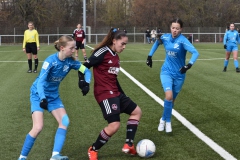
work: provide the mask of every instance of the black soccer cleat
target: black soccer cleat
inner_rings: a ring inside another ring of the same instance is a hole
[[[32,70],[29,69],[27,72],[28,73],[32,73]]]
[[[236,68],[236,72],[239,73],[240,73],[240,69],[238,68]]]
[[[36,68],[33,72],[33,73],[37,73],[37,72]]]
[[[226,72],[227,68],[228,67],[224,67],[223,72]]]

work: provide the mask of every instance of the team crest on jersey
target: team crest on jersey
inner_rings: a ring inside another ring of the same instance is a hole
[[[49,64],[48,62],[44,62],[43,66],[41,67],[46,70],[48,68]]]
[[[179,44],[177,43],[174,44],[174,49],[179,49]]]
[[[67,72],[69,68],[69,66],[65,65],[64,64],[63,71],[63,72]]]
[[[117,110],[118,107],[117,104],[112,104],[112,108],[113,110]]]

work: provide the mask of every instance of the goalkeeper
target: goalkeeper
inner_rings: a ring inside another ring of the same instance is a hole
[[[89,85],[91,78],[91,74],[90,70],[83,65],[72,57],[75,51],[75,43],[74,39],[68,36],[61,36],[58,41],[55,42],[55,47],[58,51],[58,52],[49,56],[44,62],[40,73],[31,87],[30,92],[31,111],[32,115],[33,126],[31,130],[27,135],[24,142],[20,156],[18,160],[26,160],[29,153],[34,144],[37,137],[41,131],[43,127],[43,113],[45,109],[52,114],[58,123],[58,128],[55,135],[55,139],[54,144],[51,160],[68,160],[68,156],[62,156],[60,153],[64,144],[69,123],[69,118],[67,114],[63,104],[59,96],[59,87],[60,83],[72,69],[79,71],[79,87],[81,88],[83,95],[87,94],[89,90]]]
[[[180,19],[175,19],[171,21],[170,28],[172,34],[163,34],[153,45],[151,49],[146,62],[149,67],[152,67],[152,57],[155,52],[160,44],[163,44],[166,52],[166,56],[165,61],[161,69],[160,78],[165,94],[164,105],[164,109],[158,128],[159,131],[163,131],[165,129],[166,132],[172,132],[171,121],[172,107],[173,109],[174,102],[183,85],[185,79],[186,71],[190,69],[197,59],[199,55],[198,51],[195,48],[189,41],[186,37],[181,34],[183,23]],[[187,50],[193,55],[187,65],[185,63]]]

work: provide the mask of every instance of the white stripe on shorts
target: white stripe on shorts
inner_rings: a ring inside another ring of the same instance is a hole
[[[110,114],[111,113],[111,109],[108,101],[107,99],[102,101],[104,102],[103,103],[107,114]]]

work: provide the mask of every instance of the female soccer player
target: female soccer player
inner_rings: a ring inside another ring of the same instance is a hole
[[[33,72],[36,73],[37,73],[38,61],[37,52],[40,48],[39,47],[39,37],[38,33],[34,28],[34,23],[30,21],[29,23],[28,21],[28,27],[29,29],[24,32],[23,49],[23,51],[27,54],[29,69],[27,72],[28,73],[32,73],[32,53],[34,57],[35,67]]]
[[[227,70],[227,68],[231,52],[233,53],[234,65],[236,69],[237,74],[238,73],[240,72],[238,61],[238,45],[239,41],[240,41],[238,32],[235,29],[235,24],[233,23],[231,23],[229,27],[229,30],[225,32],[223,44],[224,44],[224,49],[226,49],[226,55],[224,63],[224,67],[223,72],[226,72]]]
[[[63,104],[59,96],[59,87],[60,83],[65,77],[71,69],[79,70],[79,86],[82,90],[84,96],[89,92],[89,85],[91,77],[91,71],[79,62],[75,60],[72,56],[75,50],[75,42],[72,37],[66,36],[62,36],[59,40],[55,42],[55,48],[59,51],[51,55],[44,61],[41,71],[39,75],[36,79],[31,87],[30,92],[31,110],[32,116],[33,126],[31,130],[27,135],[24,142],[20,156],[18,160],[26,160],[29,153],[33,145],[35,140],[41,131],[43,127],[43,113],[44,109],[46,110],[54,116],[58,123],[58,128],[55,135],[55,139],[54,144],[51,160],[68,160],[68,157],[60,155],[60,153],[64,144],[69,123],[69,119]]]
[[[73,32],[73,33],[72,37],[75,38],[76,42],[76,44],[75,49],[76,49],[75,53],[75,57],[78,58],[78,53],[79,47],[82,51],[82,52],[85,62],[87,59],[87,57],[84,45],[85,41],[85,33],[83,29],[81,28],[81,24],[78,24],[77,27]]]
[[[177,18],[171,21],[170,27],[171,33],[162,35],[161,38],[154,43],[151,49],[146,62],[148,66],[152,67],[152,57],[155,52],[160,44],[163,44],[166,52],[166,57],[163,65],[161,69],[160,78],[165,94],[164,105],[164,109],[158,128],[159,131],[163,131],[165,129],[166,132],[172,132],[171,122],[171,118],[172,110],[174,102],[183,85],[185,78],[185,74],[187,70],[191,68],[194,63],[197,59],[199,55],[198,51],[195,48],[189,41],[186,37],[181,34],[183,24],[182,20]],[[193,55],[187,65],[185,65],[186,55],[187,51]]]
[[[94,49],[92,54],[89,58],[84,64],[87,68],[93,67],[94,83],[94,95],[96,100],[100,106],[103,115],[108,124],[99,134],[96,140],[88,150],[89,160],[98,160],[98,151],[103,145],[107,143],[110,138],[117,132],[120,126],[120,114],[123,113],[130,115],[127,123],[126,136],[126,140],[124,145],[122,151],[129,154],[135,155],[136,153],[133,142],[142,113],[140,107],[135,103],[127,96],[125,94],[118,83],[117,76],[120,70],[120,60],[118,54],[122,52],[125,48],[128,41],[128,37],[124,31],[111,28],[107,35],[99,45]]]

